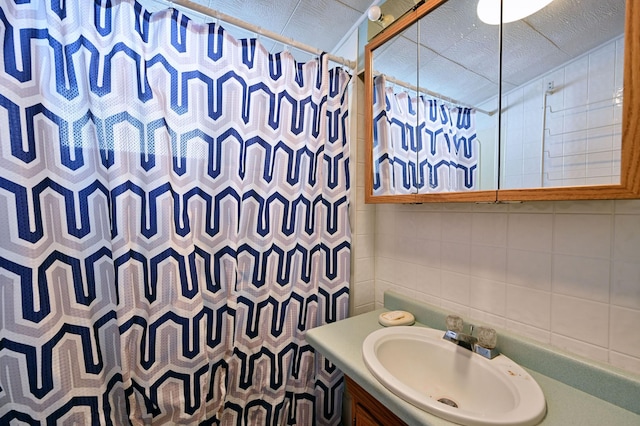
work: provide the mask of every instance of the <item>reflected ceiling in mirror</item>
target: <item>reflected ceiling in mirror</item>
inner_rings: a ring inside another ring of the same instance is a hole
[[[504,93],[519,86],[623,34],[625,17],[625,0],[554,0],[541,10],[519,21],[505,24],[502,84]],[[493,58],[499,45],[499,32],[497,26],[484,23],[478,18],[476,7],[477,2],[449,0],[423,18],[429,25],[427,30],[421,30],[420,44],[425,60],[419,66],[433,70],[430,74],[429,89],[471,105],[482,103],[495,96],[499,82],[499,62]],[[414,54],[417,40],[408,38],[405,43],[394,46],[398,60],[377,59],[376,64],[385,64],[386,70],[378,71],[402,81],[415,84],[417,71],[407,69],[403,56]],[[383,10],[407,10],[415,5],[413,1],[399,0],[387,0],[382,6]],[[464,85],[452,84],[450,76],[464,74]],[[488,80],[494,85],[486,85]]]

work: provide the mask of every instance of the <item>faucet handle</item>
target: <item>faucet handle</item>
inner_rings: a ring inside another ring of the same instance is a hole
[[[457,333],[461,333],[463,331],[463,327],[464,323],[462,318],[456,315],[448,315],[446,318],[446,326],[447,330],[453,331]]]
[[[497,342],[497,333],[495,329],[486,327],[478,326],[477,331],[478,344],[483,347],[489,349],[495,349]]]

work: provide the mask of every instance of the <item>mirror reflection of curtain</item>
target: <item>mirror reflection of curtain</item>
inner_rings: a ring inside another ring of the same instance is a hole
[[[376,176],[374,178],[374,195],[385,195],[410,194],[416,192],[416,173],[417,163],[416,127],[418,114],[416,108],[416,98],[410,96],[406,92],[394,93],[392,87],[387,87],[385,82],[378,83],[384,76],[376,78],[374,90],[374,168]]]
[[[423,96],[412,96],[406,92],[395,92],[393,87],[387,85],[384,75],[374,77],[373,122],[373,150],[374,174],[373,179],[374,195],[394,195],[416,193],[424,194],[429,193],[466,191],[478,189],[479,142],[476,135],[475,118],[475,110],[471,108],[452,106],[443,101]]]
[[[463,107],[452,107],[450,110],[450,120],[453,135],[451,148],[452,156],[450,171],[451,171],[451,190],[460,191],[466,191],[478,189],[479,182],[478,169],[480,148],[476,133],[475,116],[476,112],[475,109]]]

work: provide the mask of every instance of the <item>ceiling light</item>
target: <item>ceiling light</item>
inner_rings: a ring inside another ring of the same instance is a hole
[[[370,7],[367,13],[368,19],[371,21],[378,21],[381,17],[382,15],[380,7],[376,6],[371,6],[373,7]]]
[[[502,0],[503,6],[503,23],[513,22],[524,18],[540,10],[549,4],[552,0]],[[481,21],[491,25],[496,25],[500,24],[500,10],[501,0],[479,0],[477,8],[477,14]]]
[[[378,22],[384,27],[385,27],[395,20],[392,15],[386,15],[382,14],[381,8],[377,6],[373,6],[368,9],[367,14],[369,20],[373,22]]]

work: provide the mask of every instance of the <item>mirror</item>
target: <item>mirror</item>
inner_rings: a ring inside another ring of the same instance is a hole
[[[498,25],[484,23],[469,0],[436,0],[421,2],[385,28],[368,43],[365,49],[365,101],[368,108],[366,164],[366,202],[513,201],[531,200],[640,198],[638,120],[639,97],[632,91],[638,88],[638,60],[640,13],[632,1],[554,0],[540,10],[524,18]],[[410,113],[410,119],[397,115],[397,111]],[[408,152],[398,153],[398,146],[408,148]],[[383,135],[391,135],[391,142],[384,142]],[[402,0],[388,0],[384,6]],[[414,162],[405,161],[411,153]],[[380,181],[390,179],[386,187]],[[506,18],[508,1],[504,0]]]
[[[500,189],[614,184],[620,184],[620,164],[624,38],[625,0],[554,0],[538,12],[526,18],[503,24],[502,110]]]
[[[416,133],[420,112],[418,108],[419,93],[416,86],[405,84],[395,87],[393,82],[398,81],[401,85],[403,80],[387,79],[387,75],[415,76],[418,68],[418,48],[417,40],[419,23],[415,22],[406,28],[379,48],[376,53],[379,74],[373,78],[373,147],[373,188],[376,195],[405,195],[418,193],[418,154]]]
[[[498,105],[500,73],[499,26],[482,25],[475,10],[468,0],[449,0],[419,19],[419,64],[416,77],[424,108],[423,126],[420,133],[425,145],[420,152],[420,164],[426,164],[429,172],[429,185],[425,187],[424,194],[489,190],[496,191],[498,182],[496,173],[497,151]]]

